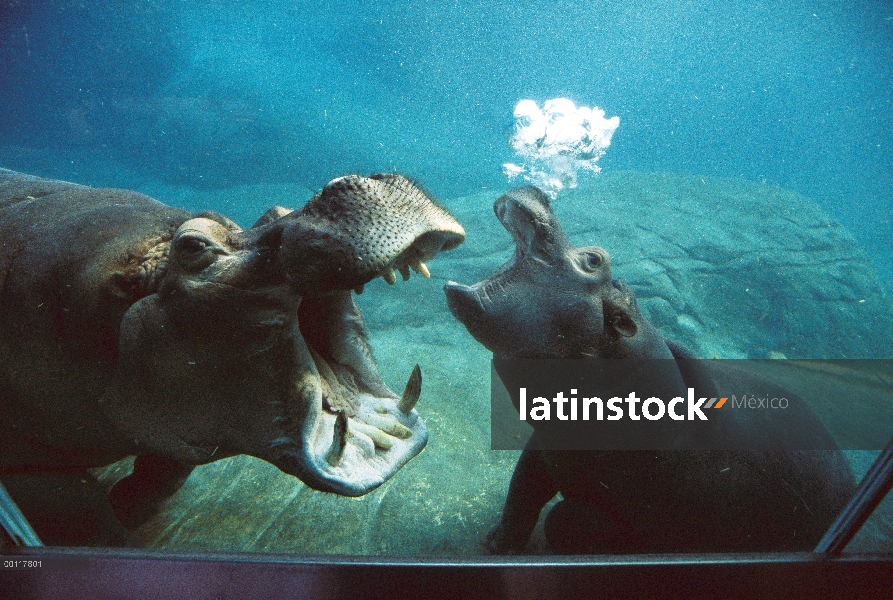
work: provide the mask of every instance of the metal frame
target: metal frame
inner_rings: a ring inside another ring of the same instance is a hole
[[[888,597],[893,586],[893,563],[890,555],[844,555],[837,557],[812,553],[730,555],[724,554],[499,558],[448,560],[361,559],[346,557],[239,554],[203,554],[150,551],[44,548],[19,548],[6,558],[43,560],[42,569],[4,569],[0,576],[0,598],[204,598],[208,599],[249,598],[299,598],[324,599],[379,598],[582,598],[591,597],[636,598],[680,597],[747,598]]]

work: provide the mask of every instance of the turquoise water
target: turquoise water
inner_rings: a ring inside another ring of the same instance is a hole
[[[147,178],[204,189],[268,182],[299,182],[315,189],[337,174],[397,169],[423,181],[439,198],[450,198],[505,185],[499,165],[514,158],[506,142],[516,101],[565,97],[620,117],[621,123],[602,167],[738,177],[781,185],[812,197],[851,228],[890,283],[893,200],[893,10],[887,2],[672,2],[438,2],[418,4],[386,1],[317,3],[268,0],[248,3],[155,1],[86,3],[59,1],[4,2],[0,14],[0,152],[5,167],[91,183],[141,187]]]
[[[134,189],[192,211],[215,209],[246,227],[273,204],[297,208],[330,179],[345,174],[396,170],[416,178],[459,218],[470,235],[464,247],[432,261],[433,282],[415,278],[392,289],[377,281],[359,299],[385,381],[399,392],[414,362],[421,364],[427,382],[419,410],[432,433],[429,447],[379,490],[358,501],[316,493],[258,460],[241,457],[201,467],[160,514],[135,533],[140,544],[166,548],[390,554],[474,554],[499,515],[517,453],[489,451],[489,356],[447,312],[441,287],[448,280],[475,282],[509,258],[513,243],[492,215],[492,202],[509,187],[501,166],[517,159],[509,143],[516,102],[564,97],[621,118],[598,175],[581,175],[580,187],[560,193],[554,211],[576,244],[601,244],[611,253],[617,275],[631,283],[647,316],[664,333],[704,357],[879,358],[893,355],[891,289],[893,261],[893,8],[883,1],[847,6],[832,2],[465,2],[294,2],[56,1],[0,4],[0,167],[78,183]],[[890,550],[892,511],[888,503],[859,548]],[[123,464],[98,475],[108,487],[127,469]],[[870,456],[849,456],[857,472],[864,472]],[[727,298],[741,301],[732,315]]]

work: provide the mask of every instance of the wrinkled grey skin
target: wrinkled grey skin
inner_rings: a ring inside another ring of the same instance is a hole
[[[536,430],[522,454],[512,478],[501,521],[488,535],[486,546],[493,553],[523,552],[544,505],[560,491],[563,500],[551,510],[545,522],[546,537],[553,551],[563,553],[811,550],[852,494],[855,483],[846,460],[838,450],[759,452],[747,450],[749,437],[762,434],[774,440],[788,440],[789,428],[824,443],[823,447],[837,449],[829,433],[795,396],[762,379],[758,387],[773,396],[791,398],[796,429],[776,417],[757,423],[736,420],[737,411],[723,411],[723,418],[712,417],[701,438],[676,439],[676,447],[696,449],[679,451],[546,451],[538,445]],[[633,358],[668,359],[659,379],[667,394],[684,396],[689,385],[708,397],[717,389],[740,389],[755,382],[755,375],[716,364],[686,361],[690,353],[666,339],[641,315],[630,287],[611,278],[610,257],[601,247],[574,248],[562,231],[543,192],[533,187],[520,187],[497,199],[494,212],[516,241],[515,256],[493,275],[470,287],[451,282],[445,287],[449,308],[476,339],[500,358]],[[701,451],[715,435],[740,451]]]
[[[253,227],[245,231],[217,213],[188,214],[131,191],[92,188],[0,170],[0,405],[0,474],[72,471],[104,465],[136,454],[135,473],[115,486],[110,499],[120,520],[131,528],[146,520],[158,503],[180,486],[194,466],[242,453],[261,458],[319,490],[353,496],[365,494],[384,482],[426,445],[427,431],[416,410],[399,411],[396,396],[378,375],[362,317],[349,291],[392,269],[426,260],[461,243],[465,232],[453,218],[401,175],[348,176],[332,181],[300,211],[273,208]],[[334,434],[339,413],[347,417],[344,436]]]

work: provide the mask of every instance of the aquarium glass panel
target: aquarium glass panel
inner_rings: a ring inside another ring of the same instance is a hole
[[[843,510],[893,434],[893,9],[888,2],[728,1],[351,1],[0,0],[0,483],[0,516],[25,520],[45,545],[149,548],[154,550],[378,557],[810,551]],[[893,504],[884,500],[845,551],[893,553]],[[549,362],[596,368],[596,380],[554,379],[546,392],[522,383]],[[585,411],[594,420],[569,432],[564,424]]]

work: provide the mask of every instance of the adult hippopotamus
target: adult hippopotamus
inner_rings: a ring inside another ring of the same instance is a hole
[[[797,430],[826,451],[800,451],[781,421],[744,422],[732,411],[719,411],[701,431],[714,439],[675,438],[673,450],[588,450],[566,451],[544,448],[542,423],[533,420],[534,432],[515,469],[500,523],[489,533],[487,547],[494,553],[523,552],[544,505],[560,492],[563,498],[546,517],[545,534],[553,551],[564,553],[811,550],[852,494],[855,482],[847,462],[826,430],[802,404],[797,404]],[[445,287],[449,308],[475,338],[499,358],[539,358],[652,359],[663,366],[653,385],[682,398],[689,386],[704,396],[717,389],[739,389],[753,383],[770,395],[784,395],[778,387],[749,373],[713,362],[691,360],[685,349],[663,338],[641,313],[630,288],[611,277],[610,256],[602,247],[574,247],[562,231],[546,196],[534,187],[520,187],[497,199],[494,212],[517,243],[513,259],[494,274],[470,287],[450,282]],[[778,443],[772,451],[747,450],[749,439]],[[724,439],[733,450],[703,450]],[[787,393],[794,411],[795,396]]]
[[[110,495],[117,518],[129,528],[144,522],[158,504],[180,486],[194,466],[239,454],[261,457],[315,489],[359,497],[380,485],[426,446],[427,429],[414,408],[422,386],[417,366],[402,398],[389,389],[378,374],[363,319],[350,294],[380,275],[393,284],[396,270],[408,278],[410,268],[429,276],[424,262],[464,241],[461,225],[408,179],[395,174],[342,177],[331,181],[299,211],[274,207],[247,231],[214,211],[193,215],[132,191],[93,188],[0,169],[0,474],[81,471],[136,455],[133,473],[115,486]]]

